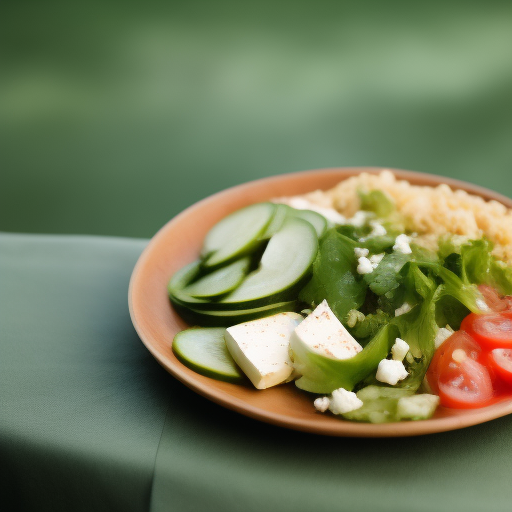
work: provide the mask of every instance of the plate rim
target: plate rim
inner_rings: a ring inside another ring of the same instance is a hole
[[[143,321],[137,302],[137,294],[141,293],[144,285],[141,281],[141,276],[155,249],[170,231],[195,212],[232,195],[241,196],[240,192],[248,192],[253,187],[290,180],[307,180],[316,175],[320,174],[340,178],[334,184],[348,177],[364,172],[375,174],[385,170],[393,172],[397,179],[403,179],[432,186],[444,183],[453,188],[461,189],[489,200],[496,200],[502,203],[508,208],[512,208],[512,199],[484,187],[463,181],[434,174],[383,167],[332,167],[281,174],[242,183],[215,193],[193,204],[165,223],[150,240],[136,262],[129,281],[128,298],[129,311],[132,323],[142,342],[161,366],[177,379],[198,394],[226,408],[260,421],[281,427],[321,435],[349,437],[403,437],[430,434],[459,429],[483,423],[512,413],[512,400],[506,398],[485,408],[474,409],[469,413],[417,421],[377,424],[353,422],[336,418],[326,415],[316,415],[312,407],[312,420],[299,418],[263,409],[219,389],[212,390],[207,381],[221,382],[192,372],[177,359],[170,364],[167,358],[162,355],[152,341],[152,337]],[[172,341],[168,349],[172,354]],[[169,311],[173,310],[169,302]],[[250,200],[243,203],[250,204]],[[162,287],[166,290],[166,284]]]

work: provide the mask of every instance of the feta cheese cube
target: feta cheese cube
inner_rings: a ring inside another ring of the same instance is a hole
[[[391,349],[392,356],[393,360],[402,361],[406,355],[409,350],[409,346],[404,340],[400,338],[396,338],[395,342]]]
[[[347,413],[353,411],[362,407],[363,403],[357,396],[354,392],[348,391],[343,388],[339,388],[332,392],[332,397],[330,401],[329,410],[334,414],[342,414]]]
[[[411,254],[412,252],[410,245],[409,245],[411,241],[411,238],[405,234],[401,234],[396,237],[394,247],[393,245],[393,250],[396,252],[403,254]]]
[[[369,260],[372,265],[373,269],[376,269],[380,262],[381,262],[385,255],[385,253],[380,253],[382,254],[372,255],[369,259]]]
[[[354,250],[355,256],[358,258],[363,257],[367,257],[369,253],[369,251],[367,248],[363,248],[355,247]]]
[[[385,227],[380,223],[377,221],[373,220],[369,223],[372,228],[372,230],[368,236],[369,237],[383,236],[387,234],[387,231]]]
[[[324,397],[320,397],[314,400],[314,405],[316,409],[320,412],[324,412],[328,410],[330,405],[330,399],[326,396]]]
[[[383,359],[379,363],[376,375],[376,379],[381,382],[386,383],[391,385],[395,385],[401,380],[405,379],[408,375],[408,373],[404,366],[402,361]]]
[[[366,257],[359,257],[358,260],[357,272],[360,274],[367,274],[372,273],[374,269],[372,264],[370,260]]]
[[[350,334],[337,318],[332,311],[325,300],[295,329],[290,338],[290,343],[293,350],[294,344],[307,346],[312,351],[328,358],[340,360],[351,358],[362,350],[361,346]]]
[[[289,344],[290,336],[303,319],[298,313],[281,313],[268,317],[236,325],[228,328],[225,333],[225,339],[228,350],[235,361],[257,389],[264,389],[279,384],[288,380],[293,372],[293,365],[289,355]]]

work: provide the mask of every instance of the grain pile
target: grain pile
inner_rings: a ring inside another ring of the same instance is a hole
[[[366,192],[373,190],[381,190],[394,200],[397,209],[404,217],[406,230],[418,233],[417,243],[432,247],[441,235],[459,235],[473,240],[484,236],[495,244],[493,254],[498,258],[510,264],[512,263],[512,211],[497,201],[486,201],[480,197],[468,193],[462,190],[453,190],[445,184],[434,187],[412,185],[407,181],[397,179],[391,171],[383,171],[379,174],[362,173],[344,180],[329,191],[315,191],[303,196],[308,201],[322,207],[335,209],[347,218],[353,216],[360,208],[359,191]]]

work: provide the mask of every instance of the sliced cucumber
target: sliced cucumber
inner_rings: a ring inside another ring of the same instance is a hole
[[[208,233],[205,238],[202,252],[203,264],[206,268],[220,265],[249,253],[261,242],[261,236],[275,214],[276,205],[269,203],[257,203],[244,208],[229,215],[217,223]]]
[[[287,205],[283,204],[275,204],[275,211],[273,216],[270,222],[261,236],[261,240],[267,240],[271,238],[282,226],[285,222],[286,218],[292,215],[293,209]]]
[[[283,226],[270,240],[263,254],[259,268],[247,276],[240,286],[217,304],[230,306],[234,309],[245,309],[263,306],[292,299],[298,288],[302,286],[305,279],[309,278],[310,269],[318,250],[318,239],[315,231],[309,222],[296,218],[286,219]]]
[[[245,378],[243,373],[236,364],[227,349],[224,338],[225,328],[193,328],[178,333],[173,340],[172,349],[179,360],[188,367],[200,374],[220,380],[238,383],[243,382]]]
[[[282,312],[294,312],[297,308],[297,301],[286,301],[256,308],[244,309],[222,310],[199,310],[188,307],[178,306],[179,313],[190,323],[205,326],[223,326],[227,327],[248,321],[268,316]]]
[[[328,222],[326,218],[319,213],[311,210],[306,210],[290,209],[294,212],[289,214],[307,221],[313,226],[319,238],[325,233],[328,227]]]
[[[203,304],[207,305],[209,301],[201,299],[195,298],[184,292],[184,289],[195,279],[200,275],[201,269],[201,261],[197,260],[187,265],[176,272],[169,281],[168,288],[169,297],[173,303],[188,306],[195,306]]]
[[[189,285],[183,289],[183,293],[196,298],[214,298],[229,293],[239,286],[248,272],[251,261],[250,257],[246,257],[218,269],[208,274]]]

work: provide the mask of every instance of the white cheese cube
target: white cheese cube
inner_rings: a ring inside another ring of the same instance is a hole
[[[357,258],[363,257],[367,257],[369,253],[369,250],[366,248],[361,248],[358,247],[354,248],[354,253]]]
[[[370,237],[383,236],[387,234],[387,230],[386,229],[382,224],[377,221],[374,220],[369,223],[372,228],[372,229],[371,233],[367,236]]]
[[[371,262],[368,258],[363,256],[358,258],[358,262],[357,271],[360,274],[368,274],[373,272],[374,268]]]
[[[353,411],[362,407],[363,403],[357,396],[354,392],[348,391],[343,388],[339,388],[332,392],[332,397],[330,401],[329,410],[334,414],[342,414],[347,413]]]
[[[351,358],[363,349],[361,346],[350,334],[337,318],[332,311],[325,300],[295,329],[291,337],[290,342],[292,347],[296,344],[303,344],[312,351],[320,355],[333,359],[341,360]]]
[[[369,260],[372,265],[373,269],[376,269],[380,262],[381,262],[385,255],[385,253],[380,253],[382,254],[378,254],[370,256]]]
[[[393,245],[393,250],[396,252],[403,254],[410,254],[412,251],[410,246],[411,238],[405,234],[401,234],[396,237],[394,247]]]
[[[325,396],[326,397],[320,397],[314,400],[314,405],[316,409],[320,412],[324,412],[328,410],[330,405],[330,400],[329,398]]]
[[[395,385],[401,380],[405,379],[408,375],[408,373],[404,366],[402,361],[391,360],[383,359],[379,363],[376,375],[376,379],[381,382],[386,383],[390,385]]]
[[[225,339],[228,350],[235,361],[257,389],[264,389],[279,384],[288,380],[293,372],[293,367],[289,354],[289,342],[290,336],[303,319],[302,315],[291,313],[281,313],[268,317],[236,325],[227,329],[225,333]]]
[[[402,361],[405,357],[410,347],[405,341],[400,338],[396,338],[395,342],[391,349],[392,356],[393,360]]]

